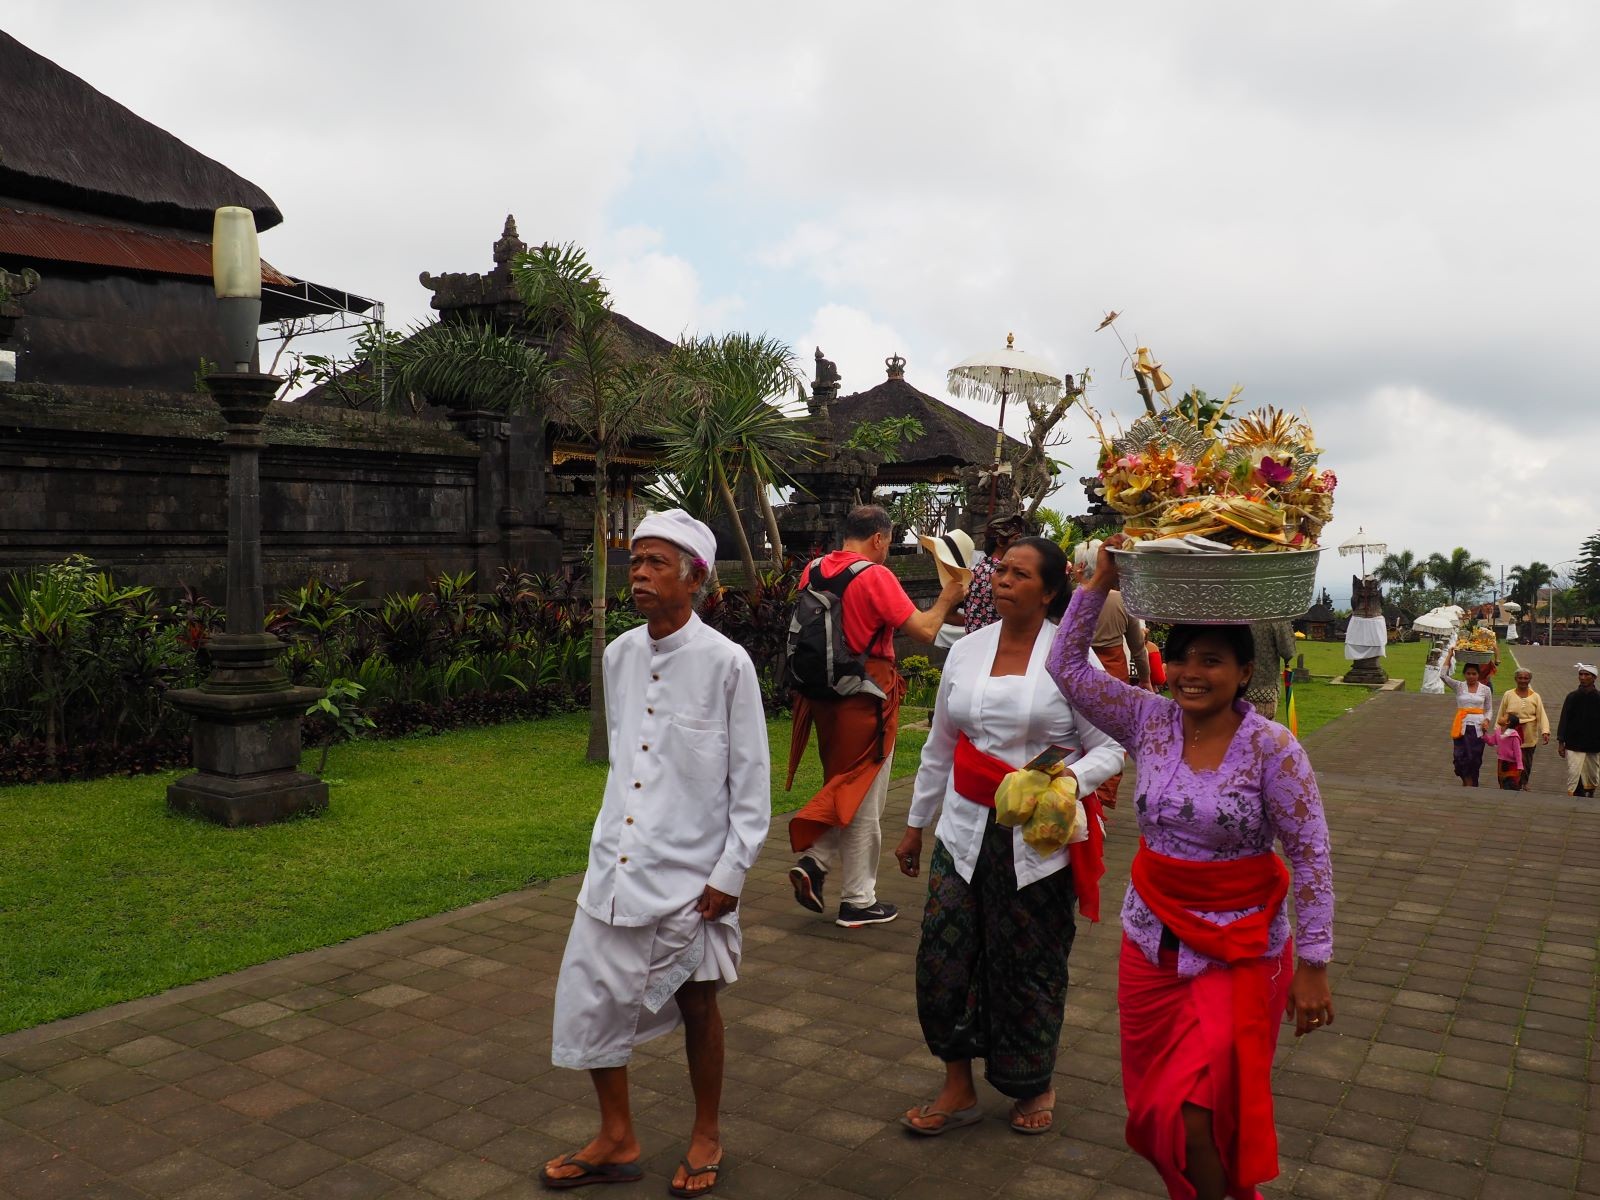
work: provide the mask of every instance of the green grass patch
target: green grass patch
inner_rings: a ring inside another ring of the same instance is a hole
[[[1344,654],[1343,641],[1326,642],[1296,640],[1297,653],[1303,655],[1306,668],[1313,678],[1310,682],[1296,684],[1294,689],[1300,736],[1304,736],[1342,715],[1369,699],[1373,690],[1354,686],[1334,685],[1330,679],[1344,674],[1351,664]],[[1390,643],[1382,662],[1385,671],[1389,676],[1403,678],[1409,691],[1419,690],[1430,642]],[[1281,704],[1278,715],[1279,723],[1286,723],[1286,714]]]
[[[586,713],[421,738],[360,742],[333,749],[328,771],[333,799],[325,816],[258,829],[228,830],[166,812],[165,791],[174,774],[0,788],[0,1034],[433,915],[583,868],[606,768],[585,763]],[[792,725],[785,719],[768,723],[774,763],[773,811],[788,812],[808,799],[822,780],[814,743],[790,793],[781,791]],[[906,730],[896,746],[895,774],[914,772],[926,734]]]

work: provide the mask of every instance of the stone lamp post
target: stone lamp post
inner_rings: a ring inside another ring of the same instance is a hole
[[[307,706],[325,694],[320,689],[291,685],[276,664],[284,643],[265,631],[261,557],[260,456],[265,440],[262,421],[282,379],[252,370],[260,308],[260,268],[253,214],[246,208],[217,209],[213,243],[214,276],[231,369],[207,377],[208,389],[228,422],[223,440],[229,456],[226,631],[207,642],[214,669],[200,687],[173,692],[171,702],[191,716],[195,771],[168,787],[168,808],[230,826],[261,825],[327,808],[328,792],[325,782],[298,769],[301,752],[301,717]]]

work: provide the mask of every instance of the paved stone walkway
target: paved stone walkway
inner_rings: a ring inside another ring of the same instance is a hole
[[[0,1196],[240,1200],[287,1195],[332,1200],[401,1197],[504,1200],[541,1193],[531,1175],[542,1159],[584,1143],[595,1123],[588,1079],[548,1065],[549,1000],[577,886],[568,879],[377,935],[0,1039]],[[1595,1063],[1596,925],[1600,910],[1600,810],[1586,802],[1449,787],[1446,698],[1383,694],[1307,740],[1326,782],[1339,887],[1335,1028],[1280,1049],[1275,1085],[1284,1173],[1266,1192],[1325,1199],[1441,1196],[1517,1200],[1600,1193],[1600,1064]],[[889,927],[849,932],[795,908],[783,875],[789,860],[776,836],[745,892],[746,977],[725,995],[729,1048],[724,1196],[755,1200],[915,1197],[1105,1198],[1162,1195],[1156,1175],[1123,1146],[1114,989],[1115,921],[1079,935],[1059,1070],[1057,1132],[1019,1139],[1003,1126],[1004,1099],[985,1093],[989,1122],[936,1140],[911,1139],[895,1124],[899,1112],[934,1093],[939,1077],[918,1036],[911,972],[921,885],[887,873],[883,893],[911,915]],[[646,1047],[632,1076],[649,1177],[629,1194],[662,1194],[691,1118],[679,1035]],[[1126,809],[1114,817],[1107,890],[1119,892],[1135,841]],[[886,825],[897,831],[908,789],[899,783]]]

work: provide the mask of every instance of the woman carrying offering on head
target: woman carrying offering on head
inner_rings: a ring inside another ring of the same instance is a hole
[[[1464,664],[1462,680],[1454,679],[1449,672],[1455,650],[1453,646],[1445,655],[1440,667],[1440,678],[1443,685],[1455,692],[1457,704],[1451,727],[1453,769],[1464,787],[1478,787],[1484,749],[1484,735],[1490,722],[1490,714],[1493,709],[1493,694],[1491,688],[1480,680],[1480,666],[1474,663]]]
[[[1247,625],[1177,625],[1168,633],[1166,663],[1171,700],[1125,684],[1093,668],[1087,651],[1106,593],[1119,585],[1115,559],[1103,548],[1090,584],[1074,593],[1046,668],[1077,713],[1119,741],[1138,764],[1135,806],[1141,839],[1123,909],[1118,994],[1128,1144],[1154,1164],[1174,1199],[1253,1198],[1256,1186],[1279,1173],[1269,1073],[1281,1021],[1286,1012],[1299,1036],[1330,1025],[1335,1015],[1326,971],[1331,954],[1334,896],[1328,833],[1314,774],[1301,746],[1286,729],[1261,717],[1242,698],[1253,671],[1254,644]],[[1290,935],[1286,896],[1293,886],[1298,944]],[[1280,840],[1293,874],[1272,851]]]
[[[1065,553],[1047,538],[1016,539],[995,565],[992,594],[999,621],[969,634],[949,651],[915,785],[908,826],[895,854],[903,874],[916,877],[922,861],[925,829],[938,817],[916,972],[918,1011],[927,1045],[946,1065],[946,1081],[936,1098],[905,1113],[901,1123],[918,1135],[933,1136],[982,1120],[971,1064],[982,1057],[988,1083],[1014,1100],[1008,1120],[1018,1134],[1042,1134],[1051,1128],[1055,1098],[1052,1081],[1068,983],[1067,963],[1075,932],[1073,905],[1096,921],[1103,832],[1093,789],[1123,766],[1122,749],[1104,733],[1078,718],[1044,668],[1067,592]],[[1082,839],[1044,855],[1024,841],[1024,831],[997,823],[994,794],[1002,778],[1056,746],[1066,753],[1059,759],[1077,787]]]

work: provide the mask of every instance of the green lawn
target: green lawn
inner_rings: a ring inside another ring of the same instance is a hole
[[[1350,664],[1344,655],[1343,642],[1296,641],[1297,652],[1303,655],[1307,669],[1313,677],[1311,682],[1296,684],[1294,688],[1299,734],[1303,736],[1352,709],[1372,696],[1372,689],[1331,684],[1330,679],[1345,673]],[[1429,642],[1391,643],[1383,660],[1384,669],[1390,676],[1404,678],[1408,691],[1416,691],[1420,686]],[[1278,716],[1281,723],[1287,720],[1281,705]]]
[[[163,804],[169,774],[0,789],[0,1034],[449,910],[583,868],[605,771],[584,761],[586,713],[424,738],[363,742],[334,749],[328,768],[333,804],[323,817],[260,829],[228,830],[168,814]],[[781,791],[790,732],[787,719],[768,723],[774,762],[774,812],[797,808],[821,782],[814,745],[791,793]],[[898,739],[895,774],[914,771],[926,733],[907,731]]]

